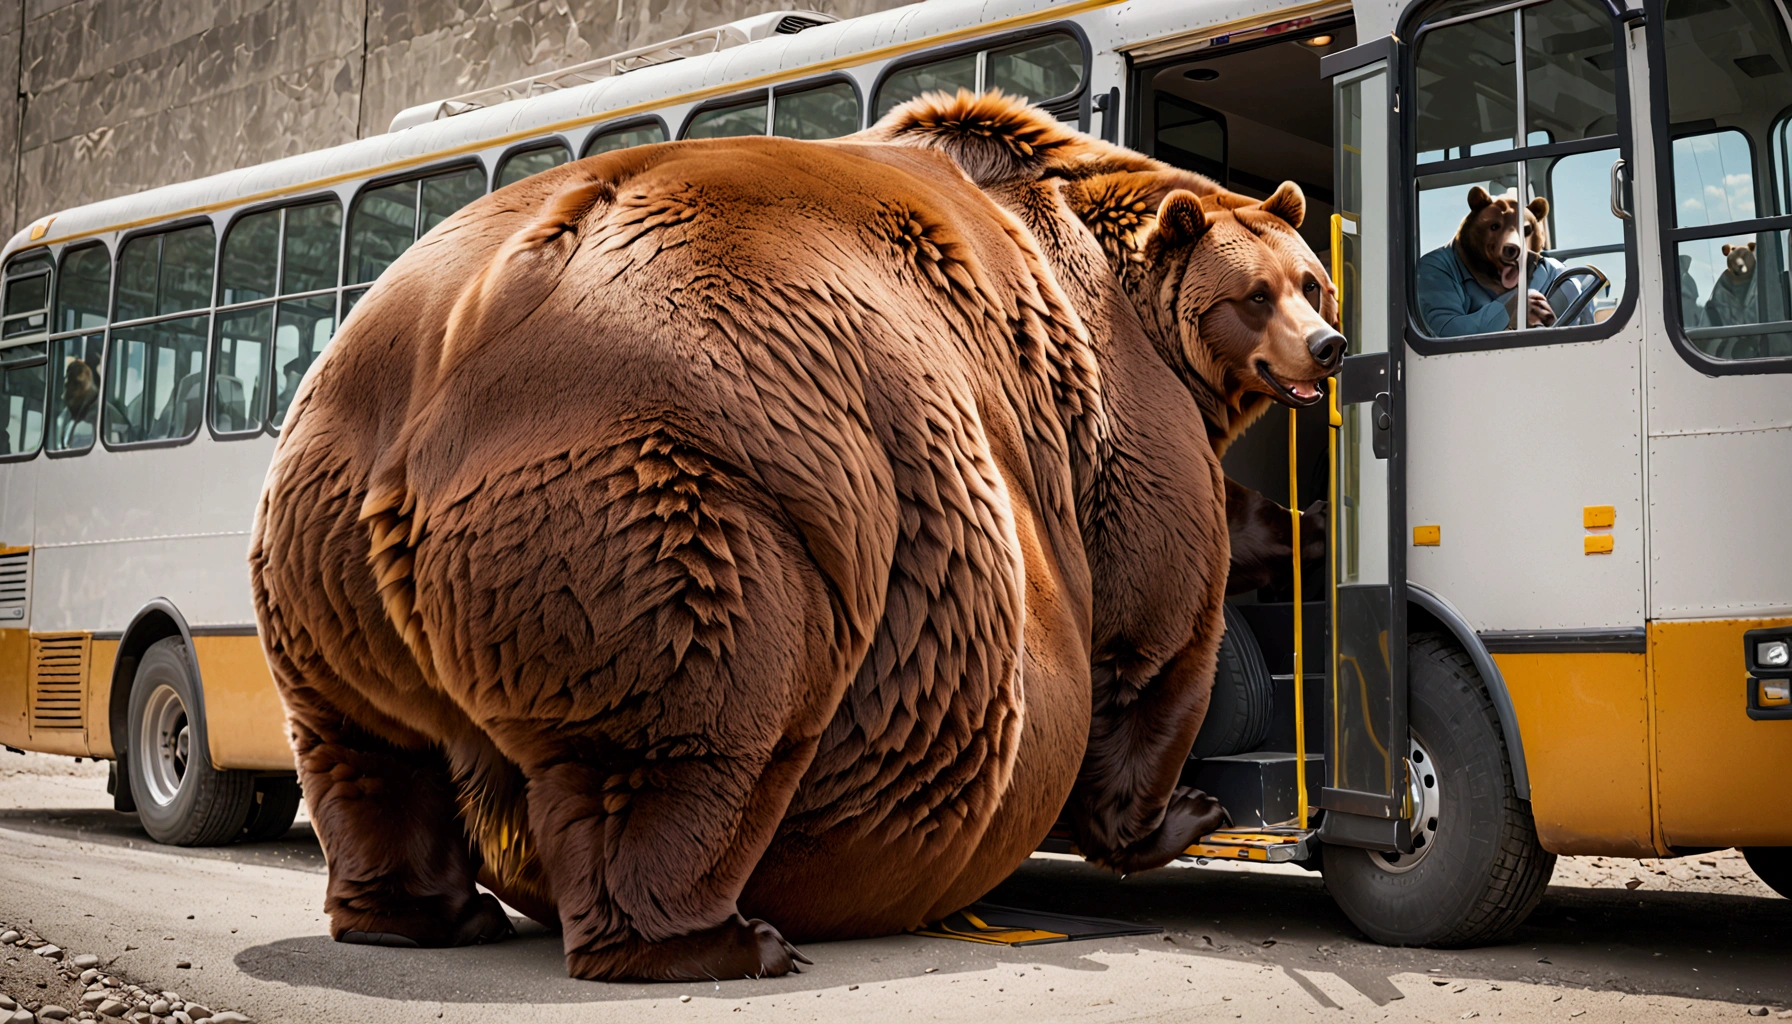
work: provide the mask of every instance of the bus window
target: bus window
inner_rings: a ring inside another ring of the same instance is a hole
[[[1612,211],[1610,182],[1623,145],[1618,86],[1623,57],[1610,14],[1593,0],[1550,0],[1522,6],[1454,2],[1431,10],[1415,35],[1415,269],[1412,320],[1426,335],[1442,338],[1496,335],[1544,330],[1597,325],[1614,315],[1628,291],[1628,222]]]
[[[774,97],[773,134],[781,137],[810,140],[835,138],[859,131],[861,117],[857,92],[848,82],[834,82],[822,86],[794,91],[777,93]]]
[[[1668,301],[1676,304],[1685,338],[1695,352],[1713,361],[1792,358],[1792,292],[1788,280],[1788,228],[1792,228],[1786,168],[1785,116],[1792,87],[1792,49],[1782,8],[1770,0],[1736,0],[1720,5],[1667,0],[1661,34],[1666,58],[1667,124],[1672,143],[1664,171],[1671,171],[1671,253]]]
[[[51,341],[48,368],[50,426],[45,448],[53,452],[79,452],[91,448],[97,429],[100,400],[100,367],[109,298],[111,258],[103,246],[91,245],[64,251],[58,276],[53,326],[58,333]]]
[[[212,342],[210,420],[212,430],[219,434],[257,434],[266,426],[278,429],[300,377],[331,338],[335,322],[335,283],[340,245],[341,211],[335,201],[285,207],[243,217],[232,226],[224,246],[222,289],[225,307],[218,310]],[[415,191],[413,187],[411,215],[415,219]]]
[[[46,255],[40,254],[16,261],[5,270],[4,294],[0,298],[0,457],[33,455],[42,444],[46,395],[46,358],[44,338],[49,322],[48,305],[52,263]]]
[[[270,384],[273,394],[273,407],[269,417],[269,425],[276,430],[281,426],[294,394],[307,369],[326,346],[333,332],[335,312],[334,295],[280,302],[276,315]]]
[[[954,93],[961,89],[973,92],[977,91],[980,53],[968,53],[937,61],[901,69],[884,80],[878,89],[875,107],[877,117],[882,117],[897,106],[926,92],[940,91]]]
[[[767,107],[766,100],[762,97],[751,101],[699,111],[690,120],[685,129],[683,138],[700,139],[760,135],[767,134]]]
[[[665,129],[656,121],[651,123],[638,123],[632,126],[617,128],[593,135],[584,146],[583,156],[588,157],[598,154],[667,141]]]
[[[1053,35],[989,51],[984,85],[985,89],[995,89],[1039,103],[1076,93],[1082,86],[1083,56],[1080,44],[1069,36]]]
[[[162,319],[146,324],[113,329],[109,357],[106,362],[107,382],[102,422],[107,444],[115,445],[179,439],[193,436],[200,424],[204,395],[202,375],[208,315]]]
[[[481,167],[471,166],[373,188],[362,193],[356,201],[349,220],[348,239],[349,253],[344,272],[346,286],[370,284],[415,241],[463,206],[485,193],[485,177]],[[358,291],[346,304],[351,305],[360,298]]]
[[[564,145],[556,144],[510,154],[500,166],[494,189],[500,189],[551,168],[567,162],[570,158],[570,154]]]

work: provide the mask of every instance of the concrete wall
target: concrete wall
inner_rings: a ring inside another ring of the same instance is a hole
[[[900,5],[898,0],[210,0],[0,0],[0,83],[17,83],[11,98],[0,94],[0,228],[8,236],[21,225],[55,210],[303,152],[382,132],[396,112],[414,104],[529,75],[765,11],[806,7],[846,18]]]

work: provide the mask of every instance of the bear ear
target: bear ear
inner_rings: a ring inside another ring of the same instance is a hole
[[[1208,225],[1205,213],[1197,196],[1188,190],[1177,189],[1170,192],[1160,204],[1154,238],[1159,244],[1174,247],[1193,244],[1206,232]]]
[[[1722,255],[1727,257],[1733,251],[1733,246],[1727,243],[1722,245],[1721,249]]]
[[[1531,214],[1541,221],[1546,218],[1549,208],[1549,201],[1545,198],[1540,196],[1535,198],[1528,204],[1527,208]]]
[[[1284,181],[1273,194],[1262,202],[1261,209],[1282,219],[1292,227],[1299,228],[1304,220],[1305,205],[1304,194],[1297,184],[1292,181]]]
[[[1468,194],[1468,204],[1471,212],[1477,212],[1491,204],[1492,199],[1489,193],[1481,186],[1474,186]]]
[[[1752,241],[1748,243],[1747,247],[1751,252],[1755,251],[1756,247],[1756,241]]]

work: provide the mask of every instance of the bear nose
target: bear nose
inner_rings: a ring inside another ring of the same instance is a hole
[[[1514,243],[1507,243],[1502,246],[1501,253],[1502,259],[1509,261],[1516,260],[1519,252],[1519,247]]]
[[[1329,327],[1321,327],[1308,334],[1307,341],[1310,352],[1315,360],[1324,368],[1329,371],[1341,362],[1347,347],[1346,339],[1337,331]]]

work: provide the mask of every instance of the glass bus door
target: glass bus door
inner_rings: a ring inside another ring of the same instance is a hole
[[[1342,324],[1351,352],[1332,387],[1331,616],[1325,678],[1325,770],[1317,804],[1325,813],[1321,836],[1328,842],[1378,849],[1410,849],[1407,744],[1403,433],[1401,316],[1405,276],[1396,265],[1401,215],[1390,182],[1399,105],[1389,40],[1376,55],[1368,45],[1327,60],[1358,66],[1324,69],[1334,78],[1336,211],[1332,223],[1332,268],[1340,292]]]

